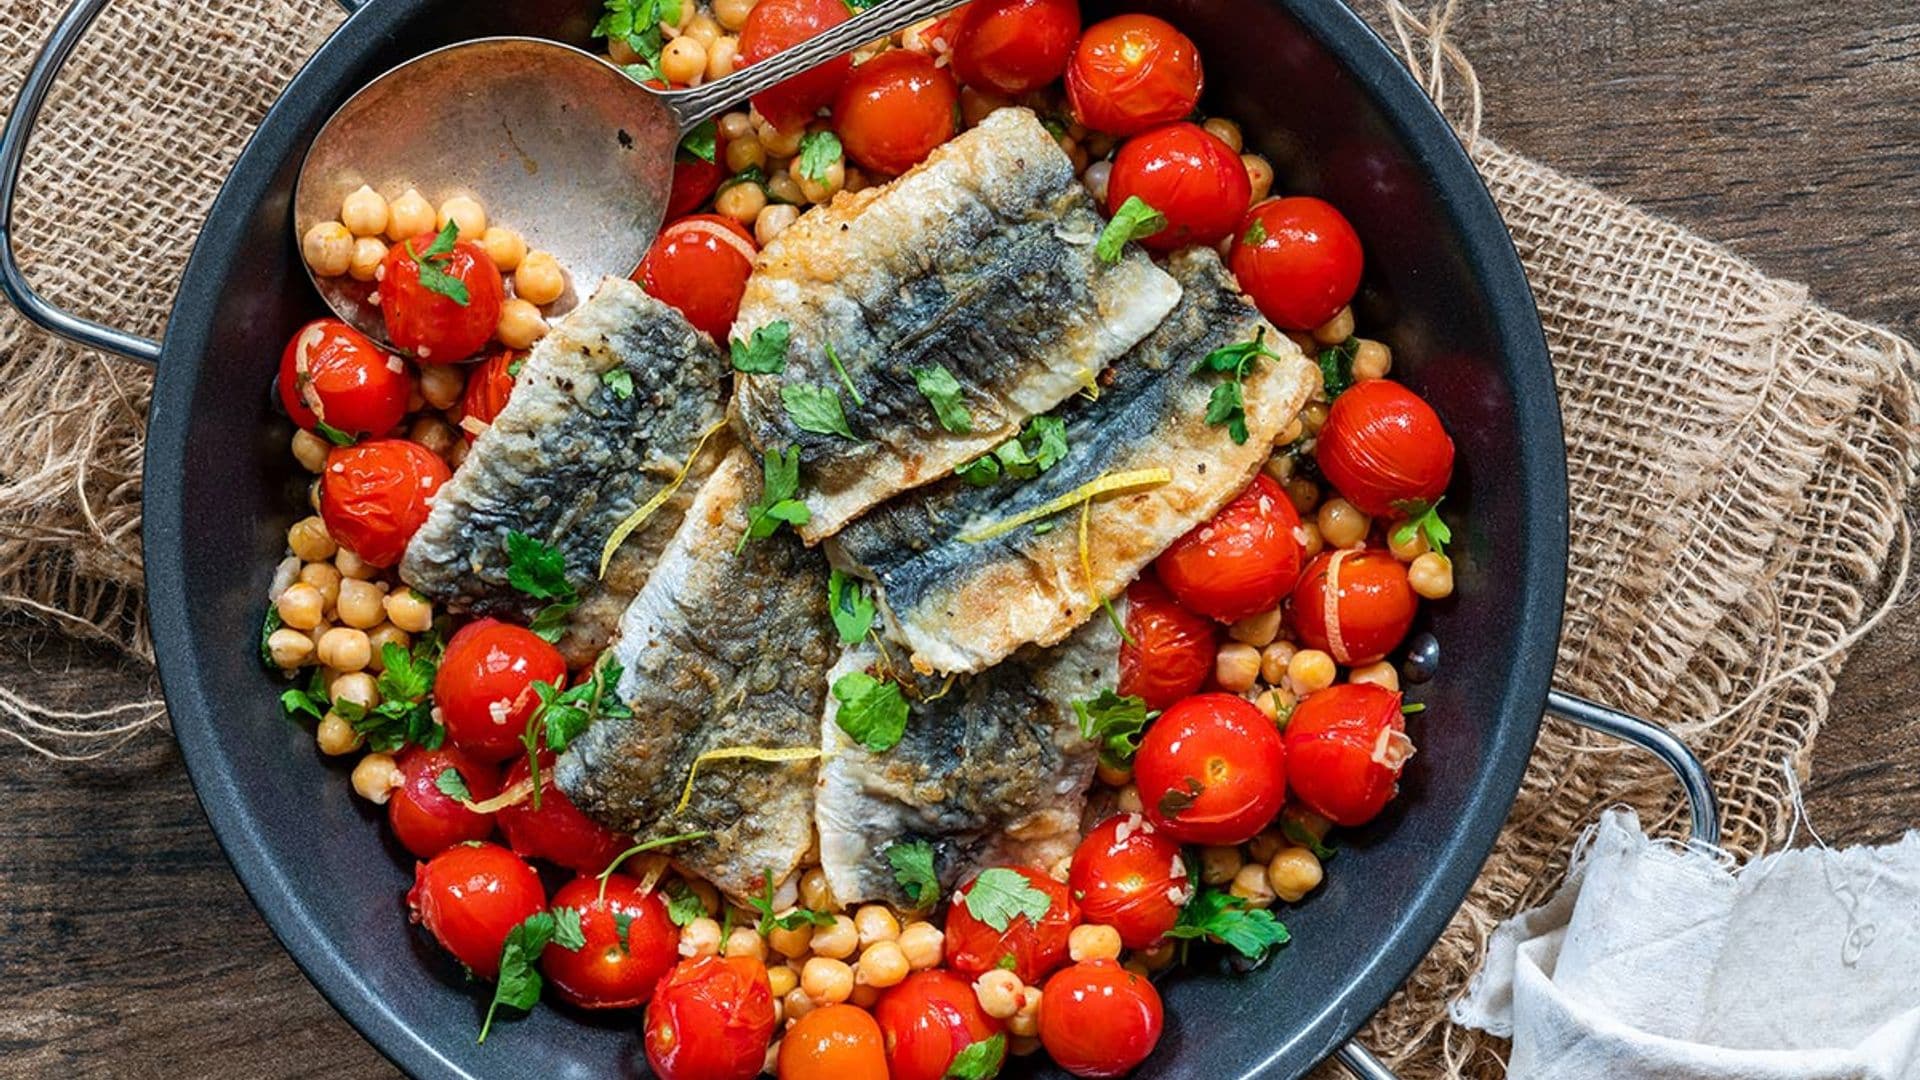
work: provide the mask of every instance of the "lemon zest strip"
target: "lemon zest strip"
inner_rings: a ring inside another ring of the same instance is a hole
[[[708,439],[726,424],[724,419],[712,425],[701,434],[692,452],[673,478],[660,491],[630,514],[616,527],[603,546],[597,576],[603,579],[613,556],[626,539],[672,498],[689,474],[693,465],[699,458]]]
[[[999,522],[977,530],[962,533],[958,538],[961,542],[973,544],[985,542],[1007,534],[1023,526],[1072,508],[1077,504],[1105,496],[1162,485],[1172,480],[1171,470],[1164,468],[1153,468],[1105,474],[1061,496]]]
[[[690,766],[682,797],[674,812],[677,816],[691,804],[695,779],[701,765],[711,761],[743,759],[771,763],[780,763],[816,759],[824,756],[818,747],[801,747],[771,748],[751,746],[719,747],[699,755]]]

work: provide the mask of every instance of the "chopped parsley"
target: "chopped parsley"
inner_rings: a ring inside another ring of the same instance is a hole
[[[270,642],[272,634],[283,627],[284,623],[275,604],[269,603],[263,621],[260,637],[259,652],[263,665],[270,670],[280,670],[273,658]]]
[[[970,1044],[954,1057],[942,1080],[990,1080],[998,1076],[1005,1060],[1007,1045],[1006,1036],[1002,1033]]]
[[[803,177],[817,184],[824,183],[832,166],[841,160],[843,152],[841,142],[832,131],[823,130],[808,133],[802,137],[797,158],[799,171]]]
[[[825,352],[831,364],[847,389],[853,401],[856,408],[865,406],[864,399],[838,355],[833,345],[829,342],[825,346]]]
[[[370,750],[389,753],[409,744],[435,750],[444,742],[444,727],[433,718],[430,694],[442,645],[436,632],[422,636],[410,652],[394,642],[385,643],[381,653],[383,668],[376,683],[382,701],[370,710],[351,701],[335,700],[331,708],[350,723],[355,731],[365,736]]]
[[[1192,807],[1205,789],[1197,778],[1189,776],[1184,778],[1182,787],[1169,787],[1161,797],[1157,805],[1157,810],[1162,818],[1170,820]]]
[[[957,468],[955,473],[974,486],[989,486],[1003,476],[1013,479],[1029,479],[1051,468],[1067,455],[1069,448],[1064,420],[1049,416],[1035,416],[1021,433],[998,446],[989,454],[965,463]]]
[[[468,803],[473,802],[472,793],[457,768],[449,767],[440,771],[435,778],[435,786],[440,792],[457,801]]]
[[[623,911],[614,911],[613,916],[616,932],[616,938],[623,956],[631,954],[630,939],[630,926],[635,917],[631,914]]]
[[[356,437],[340,429],[334,427],[316,418],[315,425],[316,432],[324,437],[335,446],[348,447],[355,445],[357,441]]]
[[[658,78],[658,63],[664,40],[661,23],[679,25],[682,0],[605,0],[605,11],[593,29],[593,37],[621,41],[640,58],[639,62],[626,65],[622,69],[631,77],[642,82]]]
[[[589,680],[564,690],[540,679],[530,684],[540,703],[529,716],[521,738],[528,759],[532,809],[539,810],[542,787],[539,751],[543,745],[554,753],[561,753],[596,720],[602,717],[625,718],[633,715],[618,695],[617,687],[622,671],[619,661],[611,657],[595,666]]]
[[[1280,821],[1281,832],[1292,844],[1309,849],[1322,862],[1332,858],[1338,850],[1330,846],[1308,829],[1304,823],[1290,814],[1283,814]]]
[[[849,736],[873,752],[884,752],[896,746],[904,734],[909,714],[909,706],[899,684],[881,680],[861,671],[853,671],[841,676],[832,686],[833,695],[840,703],[835,722]]]
[[[280,699],[284,713],[290,720],[304,714],[317,721],[331,708],[323,670],[315,667],[306,688],[292,687],[282,692]]]
[[[1098,744],[1101,759],[1112,767],[1126,768],[1139,749],[1145,726],[1159,715],[1157,711],[1149,710],[1142,698],[1132,695],[1121,696],[1111,689],[1104,689],[1090,701],[1076,700],[1070,703],[1078,719],[1079,729],[1083,737]]]
[[[631,373],[623,367],[616,367],[602,373],[601,382],[620,400],[630,399],[635,391]]]
[[[764,875],[764,888],[761,896],[747,899],[748,905],[761,914],[756,931],[765,938],[775,928],[791,931],[803,926],[830,927],[837,922],[831,913],[797,907],[784,914],[776,914],[773,906],[774,886],[771,870],[765,870]]]
[[[940,885],[934,865],[934,850],[927,840],[895,841],[885,849],[884,856],[893,870],[894,878],[917,910],[930,909],[939,898]]]
[[[707,838],[712,834],[706,830],[697,830],[692,832],[647,840],[634,845],[619,853],[597,876],[599,883],[598,898],[604,899],[607,885],[612,875],[627,859],[635,855],[679,843]],[[705,912],[695,900],[696,917]]]
[[[1095,252],[1098,259],[1111,264],[1121,260],[1126,242],[1158,233],[1166,227],[1167,217],[1136,195],[1128,197],[1116,211],[1097,241]]]
[[[539,1001],[543,981],[537,967],[538,958],[548,943],[555,943],[570,951],[578,951],[585,944],[578,911],[570,908],[560,908],[553,912],[541,911],[529,916],[509,932],[502,947],[498,979],[477,1041],[484,1043],[498,1008],[504,1005],[523,1011],[531,1010]]]
[[[1260,961],[1274,948],[1285,944],[1291,939],[1287,929],[1268,910],[1251,908],[1243,901],[1226,892],[1211,888],[1200,890],[1182,909],[1176,926],[1166,934],[1170,938],[1181,940],[1215,940],[1233,949],[1249,960]]]
[[[996,867],[982,870],[967,889],[963,902],[970,914],[998,932],[1005,932],[1015,919],[1023,915],[1036,924],[1050,911],[1051,899],[1047,893],[1037,888],[1022,874],[1012,869]]]
[[[1321,371],[1326,401],[1331,402],[1353,384],[1352,366],[1358,343],[1357,339],[1349,337],[1346,341],[1321,351],[1318,357],[1318,365]]]
[[[679,151],[691,157],[710,163],[715,163],[717,154],[717,122],[711,117],[694,126],[679,142]]]
[[[771,535],[784,523],[797,527],[810,521],[810,512],[806,504],[793,497],[798,493],[799,450],[796,446],[783,453],[776,450],[767,451],[763,459],[763,487],[759,499],[748,508],[748,525],[735,549],[737,554],[749,540],[763,539]]]
[[[415,252],[412,239],[405,242],[405,250],[417,266],[420,284],[426,289],[452,300],[463,308],[469,304],[470,296],[467,285],[457,277],[447,272],[459,231],[458,223],[450,218],[425,252]]]
[[[838,435],[851,440],[859,441],[849,427],[837,389],[803,384],[790,384],[782,387],[780,396],[786,411],[796,427],[805,432]]]
[[[779,320],[753,330],[746,342],[733,338],[729,343],[732,367],[737,371],[750,374],[765,374],[778,373],[784,370],[791,334],[790,324],[784,320]]]
[[[1257,245],[1264,242],[1269,236],[1262,221],[1257,218],[1249,224],[1243,235],[1242,242],[1248,245]]]
[[[1411,543],[1416,535],[1424,537],[1430,551],[1445,556],[1444,546],[1453,540],[1450,528],[1438,514],[1439,505],[1444,500],[1444,496],[1430,504],[1420,500],[1411,500],[1394,503],[1394,508],[1406,516],[1406,520],[1394,528],[1391,538],[1394,544],[1405,545]]]
[[[847,576],[841,569],[833,568],[828,583],[829,611],[842,644],[855,644],[866,636],[873,624],[877,609],[863,581]]]
[[[566,618],[580,601],[576,588],[567,580],[565,557],[560,551],[517,530],[508,533],[507,550],[509,559],[508,584],[529,597],[551,601],[536,614],[528,628],[548,642],[557,641],[564,633]]]
[[[912,373],[917,387],[933,408],[940,424],[945,430],[955,433],[970,433],[973,429],[971,416],[964,404],[962,388],[953,374],[943,365],[936,364],[931,367],[913,369]]]
[[[998,480],[1001,474],[1001,468],[997,459],[991,453],[962,464],[955,469],[956,474],[969,484],[978,487],[990,486]]]
[[[1205,418],[1207,423],[1214,426],[1226,425],[1235,444],[1245,445],[1249,437],[1244,407],[1243,383],[1262,357],[1278,359],[1279,355],[1263,344],[1265,329],[1261,327],[1252,341],[1233,344],[1209,352],[1194,369],[1196,373],[1207,371],[1228,374],[1230,379],[1215,386],[1211,396]]]
[[[683,881],[676,878],[665,888],[667,912],[670,921],[677,927],[685,927],[697,919],[705,916],[705,907],[698,895]]]

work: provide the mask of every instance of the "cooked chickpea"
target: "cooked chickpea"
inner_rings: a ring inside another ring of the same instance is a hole
[[[1260,202],[1270,194],[1274,180],[1274,172],[1270,163],[1261,155],[1245,152],[1241,157],[1242,163],[1247,173],[1251,187],[1250,204]]]
[[[407,438],[443,458],[450,453],[457,437],[454,428],[438,415],[422,415],[413,421],[407,431]]]
[[[368,581],[348,579],[342,581],[336,607],[339,621],[352,628],[369,631],[386,620],[383,604],[384,595],[377,586]]]
[[[1030,1056],[1038,1052],[1042,1047],[1039,1037],[1015,1035],[1008,1040],[1008,1053],[1013,1056],[1018,1057]]]
[[[816,865],[803,873],[798,886],[802,904],[811,909],[818,911],[832,911],[837,907],[823,870]]]
[[[310,484],[308,488],[308,501],[311,511],[318,514],[321,510],[321,481],[316,477]]]
[[[775,925],[769,935],[769,943],[775,952],[790,959],[797,959],[805,956],[810,951],[814,928],[808,923],[791,929],[785,929]]]
[[[296,583],[283,590],[275,604],[283,625],[299,630],[312,630],[320,624],[325,612],[325,600],[319,589],[306,583]]]
[[[1449,557],[1435,552],[1429,552],[1416,557],[1408,568],[1408,581],[1415,593],[1426,599],[1441,599],[1451,595],[1454,590],[1453,566]]]
[[[911,968],[916,971],[929,969],[940,964],[944,958],[944,933],[930,922],[910,922],[902,930],[898,943]]]
[[[1301,439],[1305,433],[1304,425],[1297,415],[1287,423],[1276,437],[1276,445],[1283,446],[1289,446]],[[1292,461],[1290,456],[1284,460]],[[1282,480],[1287,478],[1282,476]]]
[[[1001,1020],[1009,1019],[1019,1011],[1023,981],[1013,972],[997,968],[985,972],[976,979],[973,986],[979,1005],[988,1015]]]
[[[402,777],[392,755],[384,753],[368,753],[357,762],[351,774],[351,784],[356,793],[377,805],[385,805],[393,791],[402,785]]]
[[[340,756],[359,748],[362,742],[362,737],[345,718],[332,711],[328,711],[316,727],[316,744],[321,753],[331,756]]]
[[[1280,609],[1276,607],[1265,612],[1242,619],[1230,625],[1228,633],[1234,640],[1257,648],[1266,646],[1278,636],[1282,618]]]
[[[1249,861],[1264,866],[1278,851],[1292,844],[1278,828],[1270,827],[1259,833],[1245,845]]]
[[[371,709],[380,703],[380,696],[376,680],[363,671],[340,674],[331,681],[327,691],[335,701],[346,701],[365,709]]]
[[[1200,873],[1203,884],[1216,886],[1232,881],[1244,862],[1239,846],[1222,845],[1202,847],[1200,854]]]
[[[717,21],[706,13],[695,13],[687,22],[682,35],[695,39],[703,46],[710,46],[721,35],[721,28]]]
[[[762,210],[769,206],[766,192],[760,183],[748,180],[729,184],[718,193],[715,199],[715,211],[744,225],[753,225]]]
[[[682,879],[688,891],[699,900],[705,913],[710,917],[718,914],[720,907],[719,893],[715,887],[704,879],[695,877]]]
[[[463,439],[455,441],[447,456],[447,463],[451,469],[456,470],[463,464],[471,450],[472,442]]]
[[[799,215],[798,209],[794,206],[786,204],[768,204],[759,213],[754,222],[755,239],[760,247],[764,248],[796,221]]]
[[[1355,321],[1351,306],[1342,308],[1335,316],[1326,323],[1313,329],[1312,336],[1317,343],[1326,346],[1339,345],[1352,336],[1355,328]]]
[[[782,167],[770,175],[766,187],[771,199],[793,205],[797,216],[798,210],[797,204],[804,201],[804,194],[786,168]]]
[[[1337,673],[1336,665],[1332,657],[1324,651],[1316,649],[1304,649],[1296,652],[1287,664],[1287,679],[1295,693],[1304,696],[1326,688],[1332,684]]]
[[[411,239],[422,233],[432,231],[435,226],[435,213],[433,208],[416,189],[410,188],[389,205],[387,232],[390,241],[401,242]]]
[[[1310,560],[1319,554],[1325,549],[1326,541],[1319,528],[1317,520],[1303,521],[1300,527],[1304,535],[1302,542],[1302,553],[1303,559]]]
[[[1278,685],[1286,675],[1288,665],[1298,649],[1292,642],[1281,640],[1269,645],[1261,651],[1261,679],[1271,685]]]
[[[1387,689],[1397,691],[1400,686],[1399,676],[1394,666],[1389,661],[1381,661],[1355,668],[1350,672],[1349,681],[1354,683],[1379,685]]]
[[[709,917],[701,917],[693,920],[682,928],[678,949],[679,955],[685,958],[719,955],[721,945],[721,927],[717,921]]]
[[[1213,117],[1206,120],[1202,126],[1209,133],[1228,145],[1234,152],[1239,153],[1243,147],[1243,135],[1237,123],[1224,117]]]
[[[462,195],[444,201],[436,213],[435,226],[436,230],[444,230],[449,221],[455,222],[460,237],[478,239],[483,237],[487,227],[487,216],[481,204],[473,197]]]
[[[368,633],[370,655],[368,669],[378,672],[385,670],[385,647],[390,643],[405,651],[411,646],[411,636],[391,623],[383,623]]]
[[[356,237],[377,237],[387,229],[389,215],[387,200],[369,186],[364,184],[344,197],[340,215],[340,222]]]
[[[525,298],[518,296],[504,300],[496,330],[496,337],[509,348],[519,350],[528,349],[548,332],[549,327],[538,307]]]
[[[765,168],[768,154],[757,136],[750,132],[726,143],[723,156],[728,171],[737,174],[752,168]]]
[[[1297,476],[1286,482],[1285,489],[1298,514],[1304,515],[1312,513],[1319,505],[1320,493],[1318,485],[1313,481],[1304,477]]]
[[[702,79],[706,72],[708,61],[708,52],[706,44],[687,34],[683,34],[665,43],[662,48],[658,66],[661,74],[672,84],[682,86],[690,85]]]
[[[312,432],[302,429],[295,431],[291,441],[291,450],[295,458],[303,468],[312,473],[319,473],[324,467],[326,458],[330,448],[326,440]]]
[[[516,296],[536,305],[546,305],[558,299],[566,290],[566,277],[554,256],[544,251],[536,250],[527,253],[514,274],[514,289]]]
[[[814,1010],[815,1004],[798,984],[781,999],[784,1014],[789,1022],[799,1019]]]
[[[342,578],[337,569],[332,563],[324,562],[308,563],[300,572],[299,580],[320,590],[327,608],[331,609],[336,603]]]
[[[1266,868],[1269,885],[1278,899],[1290,903],[1297,902],[1320,885],[1324,875],[1321,863],[1310,849],[1294,845],[1276,853]]]
[[[732,35],[722,35],[707,46],[707,58],[706,77],[709,82],[724,78],[735,70],[737,63],[739,38]]]
[[[1148,949],[1139,951],[1135,956],[1150,973],[1164,970],[1172,965],[1176,958],[1176,944],[1170,940],[1166,940]]]
[[[1268,907],[1275,901],[1275,893],[1268,880],[1267,866],[1259,862],[1252,862],[1243,866],[1236,874],[1228,890],[1230,894],[1246,902],[1249,907],[1260,908]]]
[[[853,917],[861,946],[865,948],[881,941],[896,941],[900,935],[901,927],[897,917],[884,905],[870,904],[859,908]]]
[[[841,959],[815,955],[806,961],[800,976],[800,987],[815,1005],[835,1004],[847,1001],[854,989],[854,973],[852,968]]]
[[[302,666],[314,653],[314,644],[309,635],[296,629],[282,628],[274,631],[268,638],[267,645],[276,666],[289,670]]]
[[[331,668],[347,672],[359,671],[367,666],[371,658],[371,648],[366,634],[363,630],[346,627],[335,627],[326,631],[319,641],[317,651],[320,662]]]
[[[716,0],[712,5],[713,15],[720,25],[728,30],[737,32],[743,27],[755,4],[755,0]]]
[[[1022,988],[1018,1012],[1006,1022],[1008,1031],[1013,1036],[1037,1037],[1038,1014],[1042,998],[1042,991],[1039,987],[1028,986]]]
[[[1300,417],[1306,430],[1310,434],[1318,434],[1323,427],[1329,414],[1329,407],[1325,401],[1312,401],[1301,410]]]
[[[642,58],[623,38],[616,36],[609,36],[607,40],[608,46],[608,58],[616,65],[624,66],[639,62]]]
[[[449,409],[459,402],[464,391],[465,378],[462,370],[458,365],[446,364],[427,364],[420,367],[419,388],[425,403],[437,409]]]
[[[401,587],[390,592],[383,598],[383,606],[388,619],[399,629],[412,633],[423,633],[431,627],[434,615],[431,603],[422,595],[411,588]]]
[[[1011,104],[1010,99],[997,94],[970,86],[963,86],[960,91],[959,99],[963,126],[969,128],[976,126],[994,111]]]
[[[749,136],[754,130],[751,116],[747,112],[733,111],[722,115],[716,122],[718,135],[730,145],[734,142]]]
[[[781,963],[768,967],[768,976],[773,995],[776,1000],[783,998],[798,986],[798,974],[792,969]]]
[[[805,127],[797,127],[789,131],[780,129],[756,113],[755,118],[756,135],[770,158],[789,159],[796,155],[806,131]]]
[[[490,260],[502,274],[511,273],[519,267],[527,252],[527,246],[523,237],[515,229],[494,225],[487,227],[480,240]]]
[[[741,957],[764,961],[766,954],[766,941],[750,926],[736,926],[726,938],[723,946],[721,955],[728,957]]]
[[[1424,532],[1416,528],[1403,528],[1396,527],[1388,530],[1388,549],[1398,561],[1410,563],[1415,559],[1429,551],[1429,546]]]
[[[1131,781],[1133,774],[1131,768],[1121,765],[1116,765],[1101,759],[1096,766],[1096,775],[1100,782],[1108,787],[1119,788]]]
[[[370,580],[378,574],[377,568],[370,566],[355,553],[348,548],[342,547],[335,554],[334,563],[343,578]]]
[[[1217,651],[1215,663],[1215,680],[1223,690],[1232,693],[1242,693],[1251,688],[1260,671],[1261,659],[1259,650],[1250,645],[1239,642],[1228,642]]]
[[[1097,202],[1104,206],[1108,196],[1112,165],[1109,161],[1101,160],[1090,164],[1082,175],[1082,183]]]
[[[836,915],[834,925],[830,927],[816,927],[811,943],[812,951],[816,956],[836,960],[842,960],[854,954],[858,946],[859,936],[852,919],[844,915]]]
[[[796,157],[789,167],[790,174],[799,186],[804,197],[811,203],[824,203],[845,186],[846,168],[843,160],[837,158],[826,166],[818,178],[808,176],[802,169],[802,159]]]
[[[1118,790],[1114,798],[1116,812],[1125,813],[1144,813],[1144,805],[1137,784],[1129,783]]]
[[[856,978],[859,984],[879,989],[885,989],[897,985],[905,979],[910,970],[910,965],[898,943],[893,940],[881,940],[865,949],[859,957]]]
[[[1384,343],[1371,339],[1358,339],[1351,364],[1353,377],[1357,380],[1368,380],[1386,377],[1391,368],[1391,351]]]
[[[336,221],[316,223],[303,236],[302,249],[303,257],[313,272],[322,277],[335,277],[346,273],[351,265],[354,243],[353,236],[347,227]]]
[[[375,280],[388,250],[386,244],[377,238],[363,236],[355,239],[346,274],[356,281],[369,282]]]
[[[1074,962],[1103,959],[1117,959],[1122,949],[1122,942],[1118,931],[1110,926],[1095,924],[1083,924],[1073,928],[1069,936],[1069,955]]]
[[[1263,468],[1268,476],[1283,486],[1294,477],[1297,464],[1292,453],[1277,451],[1271,455]]]
[[[1371,519],[1345,499],[1337,497],[1320,504],[1315,522],[1325,543],[1338,548],[1355,548],[1364,543],[1371,526]]]

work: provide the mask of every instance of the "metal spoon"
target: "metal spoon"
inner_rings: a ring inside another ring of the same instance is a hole
[[[677,146],[688,131],[780,81],[958,5],[956,0],[890,0],[790,49],[699,88],[660,92],[644,86],[601,57],[552,41],[520,37],[481,38],[424,54],[381,75],[341,105],[312,141],[296,181],[293,222],[297,239],[315,223],[337,219],[344,197],[365,183],[390,198],[413,186],[434,205],[461,193],[483,203],[490,219],[518,230],[531,248],[549,251],[568,273],[569,291],[544,310],[550,317],[569,310],[606,275],[627,276],[635,270],[663,221]],[[308,269],[316,288],[339,317],[379,341],[387,339],[380,309],[369,300],[375,286],[346,276],[320,277]]]

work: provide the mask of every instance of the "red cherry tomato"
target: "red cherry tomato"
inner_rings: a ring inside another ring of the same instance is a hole
[[[541,800],[536,810],[530,798],[498,811],[499,824],[511,849],[526,857],[543,859],[583,874],[598,875],[630,842],[587,816],[575,806],[553,781],[554,753],[541,750]],[[508,771],[502,790],[529,779],[529,762],[521,754]]]
[[[1111,959],[1079,962],[1055,974],[1044,987],[1039,1014],[1039,1037],[1055,1064],[1075,1076],[1095,1078],[1121,1077],[1136,1067],[1155,1049],[1163,1027],[1163,1010],[1160,997],[1148,979],[1127,970]]]
[[[716,161],[710,162],[704,159],[683,154],[676,158],[665,215],[668,221],[693,213],[713,195],[728,173],[719,161],[724,150],[724,141],[716,139]]]
[[[1136,813],[1110,817],[1085,836],[1072,858],[1069,886],[1080,902],[1083,920],[1116,928],[1127,948],[1145,949],[1159,941],[1177,922],[1181,908],[1193,894],[1179,843]]]
[[[339,319],[325,318],[305,324],[289,341],[283,353],[277,384],[283,406],[297,425],[311,431],[321,422],[350,435],[382,435],[394,429],[404,417],[412,386],[404,362],[381,349],[372,340]]]
[[[1298,196],[1265,200],[1248,210],[1232,245],[1228,263],[1241,286],[1268,320],[1282,329],[1306,331],[1327,323],[1351,301],[1360,281],[1364,258],[1359,238],[1344,216],[1333,206],[1317,198]]]
[[[663,975],[678,961],[679,930],[670,921],[664,902],[655,894],[642,891],[640,881],[619,872],[608,877],[603,895],[596,877],[579,877],[560,887],[552,897],[551,908],[572,908],[580,912],[584,947],[571,951],[555,943],[546,946],[539,967],[562,999],[588,1009],[630,1008],[646,1004]],[[627,918],[624,934],[617,915]]]
[[[447,363],[462,361],[476,354],[492,339],[499,322],[505,292],[502,276],[477,240],[458,239],[449,255],[434,259],[439,269],[464,284],[469,294],[465,305],[422,284],[419,261],[436,241],[436,234],[425,233],[391,247],[382,265],[378,292],[389,341],[424,362]]]
[[[883,993],[873,1010],[884,1035],[890,1080],[944,1080],[956,1056],[969,1046],[1003,1033],[1003,1024],[984,1013],[969,982],[943,969],[918,971],[893,988]]]
[[[1293,795],[1308,808],[1341,826],[1358,826],[1374,818],[1395,794],[1401,771],[1415,748],[1405,732],[1400,693],[1373,684],[1349,683],[1326,688],[1302,699],[1291,714],[1285,736]]]
[[[777,1080],[888,1080],[888,1069],[880,1026],[867,1011],[854,1005],[836,1004],[807,1013],[788,1028],[781,1041],[778,1059]]]
[[[760,1074],[776,1025],[771,990],[764,965],[747,957],[722,958],[709,956],[686,960],[673,967],[657,986],[646,1012],[644,1039],[647,1060],[660,1080],[750,1080]]]
[[[546,894],[538,875],[523,859],[497,844],[454,845],[416,868],[415,883],[407,897],[412,920],[422,924],[443,946],[476,975],[490,981],[498,976],[501,951],[509,932],[530,916],[545,909]]]
[[[431,498],[451,476],[445,460],[419,444],[405,439],[379,439],[329,451],[321,478],[321,515],[333,539],[372,566],[389,568],[400,560],[411,537],[428,518]]]
[[[498,762],[525,750],[521,739],[528,719],[540,702],[531,685],[540,680],[561,688],[568,672],[565,660],[553,646],[523,627],[485,619],[463,630],[449,642],[435,676],[434,699],[441,712],[449,741],[477,759]]]
[[[1292,594],[1291,617],[1300,645],[1328,652],[1339,664],[1352,666],[1376,662],[1399,645],[1410,628],[1418,602],[1408,582],[1406,566],[1382,550],[1342,550],[1323,553],[1309,565]],[[1337,592],[1337,602],[1328,604],[1328,592]]]
[[[1251,197],[1251,182],[1238,154],[1223,141],[1192,122],[1178,122],[1147,131],[1125,143],[1113,159],[1108,191],[1108,211],[1113,214],[1131,197],[1137,197],[1165,216],[1168,224],[1158,232],[1139,238],[1142,244],[1155,251],[1170,251],[1190,245],[1214,245],[1229,235],[1242,218]]]
[[[1406,387],[1389,379],[1360,381],[1335,398],[1316,443],[1316,460],[1327,480],[1352,504],[1373,517],[1417,515],[1433,505],[1444,493],[1451,480],[1455,446],[1431,406]]]
[[[926,55],[901,49],[887,51],[856,67],[840,90],[833,109],[837,132],[847,154],[857,165],[882,173],[897,174],[912,168],[955,133],[958,88],[952,76]]]
[[[951,61],[955,75],[965,84],[1015,97],[1043,88],[1063,75],[1080,33],[1080,11],[1076,0],[975,0],[960,11],[952,40]]]
[[[1241,697],[1214,692],[1189,698],[1168,710],[1147,729],[1135,762],[1135,779],[1148,818],[1167,838],[1184,843],[1231,846],[1251,839],[1270,823],[1285,802],[1286,772],[1283,742],[1274,723]]]
[[[1214,669],[1216,653],[1216,623],[1181,606],[1151,573],[1135,581],[1127,591],[1126,639],[1121,644],[1119,658],[1119,694],[1140,696],[1150,709],[1163,710],[1199,690]]]
[[[763,0],[753,6],[739,36],[738,57],[740,67],[750,66],[809,39],[849,19],[849,10],[841,0]],[[775,85],[750,99],[753,107],[782,131],[797,130],[833,100],[852,67],[850,57],[843,55]]]
[[[1026,984],[1035,984],[1066,959],[1068,936],[1081,919],[1079,908],[1065,885],[1036,870],[1017,866],[1011,869],[1025,878],[1032,887],[1048,894],[1049,908],[1037,924],[1023,914],[1015,916],[1002,931],[976,918],[963,901],[951,904],[945,923],[947,966],[970,980],[1009,961],[1012,969]],[[971,892],[978,875],[959,890],[962,896]]]
[[[677,220],[661,232],[633,277],[647,292],[681,311],[689,322],[718,341],[725,342],[738,308],[757,250],[750,234],[738,223],[721,215],[703,214]]]
[[[1192,41],[1166,21],[1145,14],[1126,14],[1090,26],[1082,36],[1065,73],[1066,90],[1073,115],[1087,127],[1114,135],[1130,135],[1191,115],[1200,97],[1204,81],[1200,56]]]
[[[475,802],[491,798],[500,791],[498,771],[491,765],[477,761],[454,748],[444,746],[436,751],[410,746],[395,758],[402,778],[401,786],[392,792],[387,803],[390,825],[401,844],[416,856],[429,859],[457,843],[490,838],[494,824],[491,817],[473,812],[439,787],[441,773],[455,771]]]
[[[1299,578],[1303,553],[1298,513],[1279,484],[1263,473],[1211,520],[1191,530],[1159,556],[1154,565],[1160,580],[1184,607],[1227,623],[1276,608]]]
[[[467,440],[472,441],[477,435],[464,421],[471,418],[481,424],[491,424],[505,406],[515,385],[515,378],[510,370],[519,356],[508,348],[491,353],[470,371],[460,403],[461,431]]]

